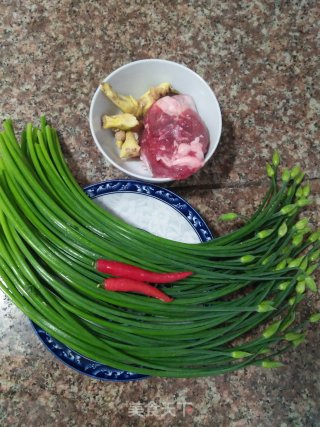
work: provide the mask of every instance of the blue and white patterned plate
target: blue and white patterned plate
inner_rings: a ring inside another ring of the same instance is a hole
[[[127,222],[156,235],[183,242],[196,243],[212,240],[212,234],[202,218],[186,201],[168,189],[138,181],[128,180],[109,180],[88,186],[84,189],[89,196],[102,206]],[[83,374],[88,375],[96,379],[108,381],[130,381],[147,378],[147,376],[112,368],[87,358],[69,348],[52,337],[37,325],[32,323],[36,333],[45,346],[63,363]]]

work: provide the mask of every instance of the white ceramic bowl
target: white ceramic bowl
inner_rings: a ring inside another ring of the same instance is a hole
[[[167,81],[180,93],[190,95],[195,102],[198,112],[208,129],[210,136],[210,143],[208,151],[205,157],[205,163],[209,160],[218,146],[222,125],[221,113],[218,102],[214,93],[206,82],[197,74],[185,66],[174,62],[158,59],[146,59],[127,64],[119,68],[106,77],[103,81],[108,83],[118,92],[125,95],[131,95],[138,98],[151,87]],[[119,150],[114,141],[114,135],[111,130],[102,128],[102,118],[103,114],[111,115],[119,113],[119,109],[113,105],[98,87],[92,99],[89,117],[91,132],[95,142],[102,153],[111,164],[125,173],[133,177],[150,182],[165,182],[172,181],[172,178],[158,178],[154,177],[140,159],[121,160],[119,156]]]

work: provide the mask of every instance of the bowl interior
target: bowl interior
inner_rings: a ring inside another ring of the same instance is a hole
[[[198,111],[207,126],[210,136],[210,146],[205,158],[205,162],[212,156],[219,142],[221,131],[221,113],[216,97],[207,83],[197,74],[183,65],[164,60],[141,60],[123,66],[111,73],[104,81],[109,83],[115,90],[122,94],[131,95],[138,98],[151,87],[164,82],[169,82],[179,93],[190,95],[194,100]],[[121,170],[131,176],[153,182],[164,182],[173,180],[169,178],[154,178],[140,159],[121,160],[119,156],[119,149],[115,146],[113,131],[101,128],[101,117],[105,114],[110,115],[119,113],[119,109],[112,104],[98,87],[92,101],[90,111],[90,128],[96,144],[108,161]]]

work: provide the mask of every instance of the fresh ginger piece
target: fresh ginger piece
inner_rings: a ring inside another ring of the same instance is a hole
[[[117,139],[115,140],[116,146],[120,149],[121,149],[124,142],[124,141]]]
[[[112,88],[108,83],[102,83],[100,87],[103,92],[122,112],[126,113],[130,113],[134,115],[138,115],[136,114],[137,112],[139,107],[138,102],[135,98],[129,95],[129,96],[120,95],[115,91]]]
[[[143,116],[153,104],[156,101],[160,98],[170,93],[178,93],[172,87],[169,83],[163,83],[151,88],[139,98],[138,102],[139,106],[138,116]]]
[[[126,132],[122,130],[120,130],[115,133],[115,142],[118,148],[121,149],[122,146],[124,141],[125,141],[126,136]]]
[[[126,132],[124,130],[120,130],[116,132],[115,135],[116,140],[120,140],[120,141],[124,142],[126,137]]]
[[[139,123],[135,116],[129,113],[121,113],[123,114],[119,114],[110,116],[104,115],[102,119],[103,124],[103,128],[108,129],[110,128],[115,129],[123,130],[124,131],[129,130],[137,126]]]
[[[124,159],[135,158],[133,157],[138,157],[140,153],[140,147],[138,143],[138,141],[133,132],[128,131],[127,133],[126,131],[126,138],[125,140],[122,144],[120,151],[120,158]]]

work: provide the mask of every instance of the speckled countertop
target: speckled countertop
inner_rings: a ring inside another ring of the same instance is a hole
[[[125,176],[106,164],[92,141],[87,120],[91,97],[102,78],[119,66],[133,60],[148,58],[163,58],[183,63],[204,77],[215,91],[223,112],[223,134],[216,155],[202,171],[186,181],[174,184],[176,192],[187,199],[203,216],[215,232],[223,232],[215,220],[217,215],[230,209],[250,213],[259,202],[266,185],[264,165],[275,147],[280,149],[285,164],[289,167],[298,162],[307,173],[313,188],[314,202],[309,211],[314,226],[320,226],[319,51],[319,4],[316,0],[282,1],[122,1],[28,1],[0,0],[1,13],[0,82],[0,118],[13,117],[19,130],[27,120],[35,120],[44,113],[61,132],[64,153],[78,181],[82,184]],[[182,380],[153,378],[133,383],[104,383],[81,375],[63,365],[46,350],[35,336],[27,319],[0,294],[0,425],[25,427],[106,426],[142,426],[279,427],[320,427],[320,389],[319,328],[309,327],[306,342],[284,358],[287,366],[276,370],[264,370],[255,367],[214,378]],[[300,309],[307,313],[320,308],[319,296],[315,295]],[[182,402],[189,402],[188,410],[184,412]],[[151,402],[157,410],[147,412]]]

